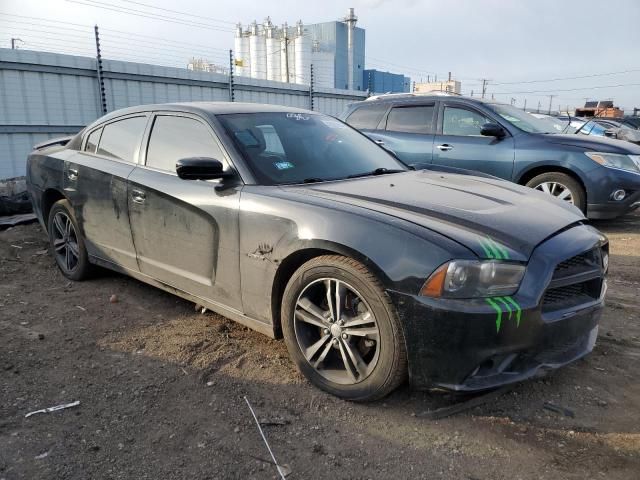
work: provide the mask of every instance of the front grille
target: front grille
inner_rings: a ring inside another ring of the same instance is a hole
[[[584,282],[556,288],[549,288],[545,293],[543,300],[542,311],[546,312],[570,308],[597,300],[599,297],[603,281],[599,278]]]
[[[542,308],[543,313],[567,309],[590,303],[599,299],[603,281],[602,264],[602,253],[600,248],[595,248],[563,261],[556,266],[551,282],[543,297]]]
[[[586,272],[591,270],[600,269],[602,259],[601,258],[601,251],[598,247],[570,258],[558,264],[554,272],[553,279],[559,279]]]

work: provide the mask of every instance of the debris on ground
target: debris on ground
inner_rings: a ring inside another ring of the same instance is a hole
[[[571,409],[564,407],[556,405],[550,402],[545,402],[543,406],[544,409],[556,413],[566,416],[566,417],[575,418],[575,414]]]
[[[109,299],[110,303],[117,303],[119,300],[117,296],[118,295],[112,294]]]
[[[28,213],[26,214],[20,214],[8,216],[0,217],[0,229],[3,229],[16,226],[22,224],[34,222],[38,219],[33,213]]]
[[[262,429],[259,421],[247,397],[244,395],[244,399],[253,417],[258,428],[260,434],[269,452],[275,466],[282,480],[291,472],[290,468],[286,474],[285,471],[278,463],[269,445]]]
[[[49,413],[57,411],[64,409],[71,408],[80,405],[80,400],[69,403],[58,405],[53,407],[49,407],[44,409],[36,410],[25,414],[25,419],[33,415],[43,413]]]
[[[431,420],[438,420],[457,414],[486,403],[491,400],[501,396],[515,387],[512,385],[507,385],[507,386],[485,393],[480,394],[469,399],[455,404],[416,414],[416,417],[425,418]]]

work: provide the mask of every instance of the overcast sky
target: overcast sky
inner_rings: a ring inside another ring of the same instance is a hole
[[[359,26],[366,30],[366,67],[403,73],[418,81],[437,74],[439,79],[452,72],[453,77],[462,81],[464,93],[479,92],[481,78],[490,78],[488,92],[507,103],[516,98],[516,105],[536,108],[539,101],[548,109],[550,93],[555,95],[552,108],[580,105],[586,99],[611,99],[624,108],[640,107],[640,0],[349,0],[319,0],[311,3],[298,0],[181,0],[0,0],[0,12],[90,26],[96,23],[101,27],[105,53],[136,59],[181,60],[189,54],[187,43],[195,45],[194,54],[225,64],[226,50],[233,47],[233,23],[264,19],[268,15],[275,24],[303,20],[306,24],[341,19],[349,7],[355,7]],[[25,40],[23,47],[61,49],[91,54],[91,36],[78,26],[0,15],[0,45],[8,47],[12,36]],[[214,29],[185,25],[109,10],[118,6],[164,16],[168,19],[212,25]],[[162,46],[152,40],[128,41],[124,31],[175,41]],[[511,83],[588,75],[593,77],[549,82]],[[142,4],[191,13],[199,18],[147,7]],[[68,33],[67,39],[61,38],[60,32]]]

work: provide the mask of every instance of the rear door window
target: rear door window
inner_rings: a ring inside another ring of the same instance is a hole
[[[170,172],[176,172],[176,162],[181,159],[193,157],[202,157],[213,158],[220,161],[224,164],[225,160],[221,150],[208,128],[201,122],[193,118],[170,115],[158,115],[155,119],[149,141],[146,159],[146,166]]]
[[[426,134],[433,133],[433,118],[435,109],[435,105],[421,105],[423,106],[394,107],[389,114],[387,121],[386,130],[390,131],[407,133]]]
[[[142,136],[146,126],[147,120],[147,116],[140,116],[138,117],[132,117],[110,123],[104,126],[97,151],[98,154],[124,161],[134,163],[136,160],[136,154],[141,142]]]
[[[380,121],[383,117],[387,110],[388,106],[383,104],[374,105],[364,105],[357,108],[354,112],[350,114],[346,121],[349,125],[357,129],[365,129],[372,130],[376,129]]]

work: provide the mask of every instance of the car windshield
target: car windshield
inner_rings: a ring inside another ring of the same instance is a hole
[[[334,118],[319,114],[303,113],[269,112],[265,113],[235,114],[217,115],[217,117],[241,153],[260,184],[269,185],[307,183],[348,178],[358,176],[382,174],[408,170],[409,169],[388,152],[360,133]]]
[[[504,104],[487,104],[487,107],[491,109],[501,117],[508,122],[519,129],[529,133],[541,133],[546,134],[561,133],[565,125],[558,121],[546,118],[544,119],[537,118],[532,115],[512,106]]]

